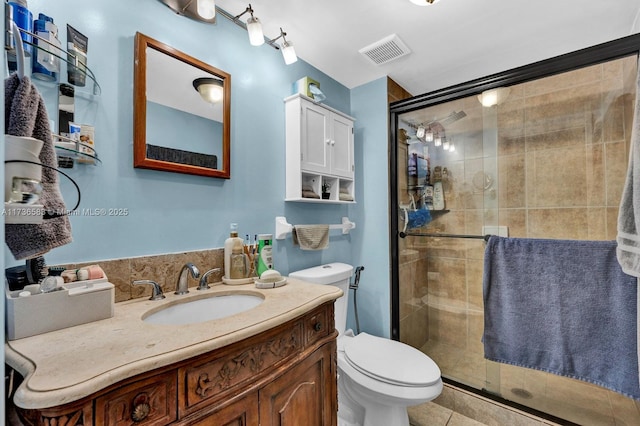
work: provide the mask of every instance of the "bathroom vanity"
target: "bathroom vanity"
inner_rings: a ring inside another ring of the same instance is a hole
[[[116,304],[113,318],[8,342],[5,347],[6,362],[25,378],[12,399],[17,409],[28,423],[36,425],[281,425],[337,425],[337,359],[333,301],[343,294],[337,287],[310,284],[290,278],[287,286],[260,291],[252,285],[231,286],[217,285],[206,291],[191,290],[188,295],[178,296],[169,293],[163,301],[135,300]],[[142,320],[162,308],[194,299],[242,293],[262,296],[265,300],[254,308],[219,319],[183,325],[163,325],[151,324]]]

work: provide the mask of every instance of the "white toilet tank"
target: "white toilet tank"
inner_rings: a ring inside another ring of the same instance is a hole
[[[349,289],[349,283],[353,270],[353,266],[342,263],[331,263],[289,273],[289,276],[312,283],[330,285],[338,287],[344,292],[343,296],[335,300],[334,304],[335,316],[335,327],[341,336],[345,332],[346,325]]]

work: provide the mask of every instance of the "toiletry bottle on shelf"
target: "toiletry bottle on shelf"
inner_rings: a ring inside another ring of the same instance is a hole
[[[57,81],[60,64],[57,55],[61,55],[60,43],[58,39],[58,30],[52,18],[42,13],[39,13],[38,19],[34,21],[34,29],[35,33],[39,38],[35,40],[35,44],[40,47],[35,49],[34,48],[32,64],[32,77],[46,81]]]
[[[272,248],[272,234],[259,234],[258,239],[257,274],[259,278],[263,272],[269,269],[273,269]]]
[[[442,183],[442,171],[440,166],[436,166],[434,169],[434,173],[433,180],[434,178],[433,191],[433,210],[445,210],[445,204],[444,193]]]
[[[242,242],[235,241],[230,259],[230,270],[229,274],[231,279],[239,279],[248,278],[250,270],[249,260],[248,256],[244,252],[244,246]]]
[[[13,20],[20,29],[25,31],[20,34],[24,42],[23,45],[24,53],[26,57],[31,57],[33,39],[32,35],[27,33],[33,33],[33,15],[29,10],[27,0],[13,0],[8,3],[12,10],[12,16]]]
[[[238,235],[238,223],[230,223],[230,236],[225,240],[224,249],[224,271],[225,269],[224,278],[231,278],[230,274],[231,264],[231,257],[233,249],[236,244],[243,245],[243,241]]]

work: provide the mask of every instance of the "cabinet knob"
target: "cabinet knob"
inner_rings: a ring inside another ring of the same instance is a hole
[[[331,144],[332,146],[335,145],[335,140],[331,140]]]
[[[132,412],[131,417],[134,422],[140,422],[146,419],[150,412],[150,405],[147,403],[142,403],[135,406]]]
[[[329,144],[332,142],[331,139],[326,139],[326,143]]]
[[[131,418],[135,423],[143,421],[147,418],[151,411],[151,407],[149,403],[149,395],[144,392],[139,394],[134,398],[132,403],[133,407],[131,414]]]
[[[318,332],[322,330],[323,327],[321,322],[316,322],[313,327],[314,331]]]

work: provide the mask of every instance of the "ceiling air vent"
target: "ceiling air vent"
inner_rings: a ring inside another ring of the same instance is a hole
[[[395,33],[389,36],[361,49],[358,51],[376,65],[381,65],[411,53],[410,49],[406,45]]]

